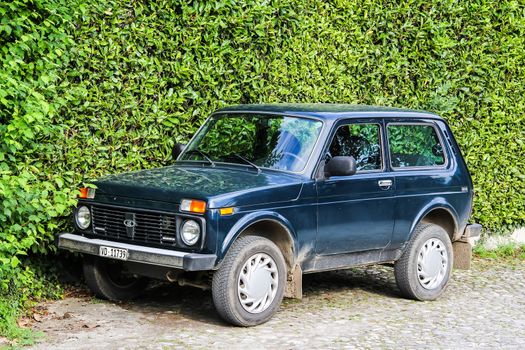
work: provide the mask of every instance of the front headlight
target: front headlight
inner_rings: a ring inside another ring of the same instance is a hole
[[[91,224],[91,213],[88,207],[84,206],[82,206],[77,209],[75,217],[76,223],[79,228],[83,230],[88,229]]]
[[[201,231],[200,226],[196,221],[192,220],[186,220],[183,224],[181,230],[181,236],[182,240],[186,245],[191,246],[197,243],[200,237]]]

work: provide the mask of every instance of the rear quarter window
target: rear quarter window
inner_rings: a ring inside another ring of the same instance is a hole
[[[446,161],[443,146],[435,126],[430,124],[406,124],[408,123],[398,124],[392,123],[387,126],[391,162],[392,168],[439,167],[445,166]]]

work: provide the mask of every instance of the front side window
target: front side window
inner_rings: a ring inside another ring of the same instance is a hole
[[[442,146],[435,128],[431,125],[426,125],[390,124],[387,126],[392,168],[425,167],[443,166],[445,163],[445,157]]]
[[[338,128],[330,145],[328,157],[343,156],[352,156],[356,161],[356,167],[357,171],[370,171],[382,169],[382,163],[380,127],[378,124],[351,124],[341,126]]]
[[[185,150],[179,159],[243,164],[252,163],[257,166],[267,168],[298,172],[302,171],[305,167],[321,131],[322,123],[317,120],[288,116],[249,114],[220,114],[209,119]]]

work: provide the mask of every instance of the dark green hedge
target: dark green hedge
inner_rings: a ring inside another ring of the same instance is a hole
[[[19,290],[20,273],[30,280],[32,272],[19,262],[27,252],[47,253],[53,236],[67,225],[66,216],[77,184],[85,177],[168,164],[171,146],[177,141],[186,141],[212,110],[228,104],[266,102],[333,102],[384,105],[426,109],[443,115],[450,123],[461,146],[473,176],[476,192],[474,218],[492,232],[507,232],[512,227],[525,225],[525,76],[525,7],[521,1],[407,1],[400,5],[378,0],[342,1],[283,0],[279,1],[190,1],[0,0],[0,263],[1,292]]]
[[[28,254],[46,253],[54,235],[65,224],[61,218],[69,212],[69,207],[74,201],[69,188],[76,185],[75,172],[63,164],[56,142],[61,139],[65,125],[58,111],[62,106],[67,105],[63,94],[58,86],[69,61],[68,49],[74,44],[67,32],[74,27],[75,12],[68,8],[66,0],[16,1],[0,1],[0,335],[15,337],[27,334],[15,326],[19,307],[41,297],[52,296],[57,291],[50,283],[42,280],[38,271],[26,258]]]
[[[285,0],[258,4],[232,1],[208,2],[162,2],[115,1],[92,8],[93,13],[79,28],[71,33],[76,44],[72,53],[76,58],[66,71],[69,88],[76,90],[75,100],[61,111],[60,118],[69,125],[63,145],[63,168],[90,175],[161,165],[168,161],[170,147],[176,141],[185,141],[214,109],[226,104],[261,102],[336,102],[387,105],[426,109],[441,114],[449,121],[462,148],[473,176],[477,193],[474,217],[492,231],[500,231],[514,225],[523,225],[525,220],[525,173],[521,165],[525,160],[525,7],[518,2],[466,1],[412,1],[399,5],[377,1],[323,1]]]

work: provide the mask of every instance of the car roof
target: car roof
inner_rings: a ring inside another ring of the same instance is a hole
[[[322,103],[300,104],[277,103],[275,104],[243,104],[230,106],[219,109],[216,113],[225,113],[229,112],[238,113],[244,112],[251,113],[276,113],[288,115],[307,116],[333,120],[345,117],[361,117],[367,114],[371,114],[375,116],[389,117],[418,118],[429,118],[442,120],[442,118],[432,113],[418,110],[389,107],[361,105],[339,104]]]

